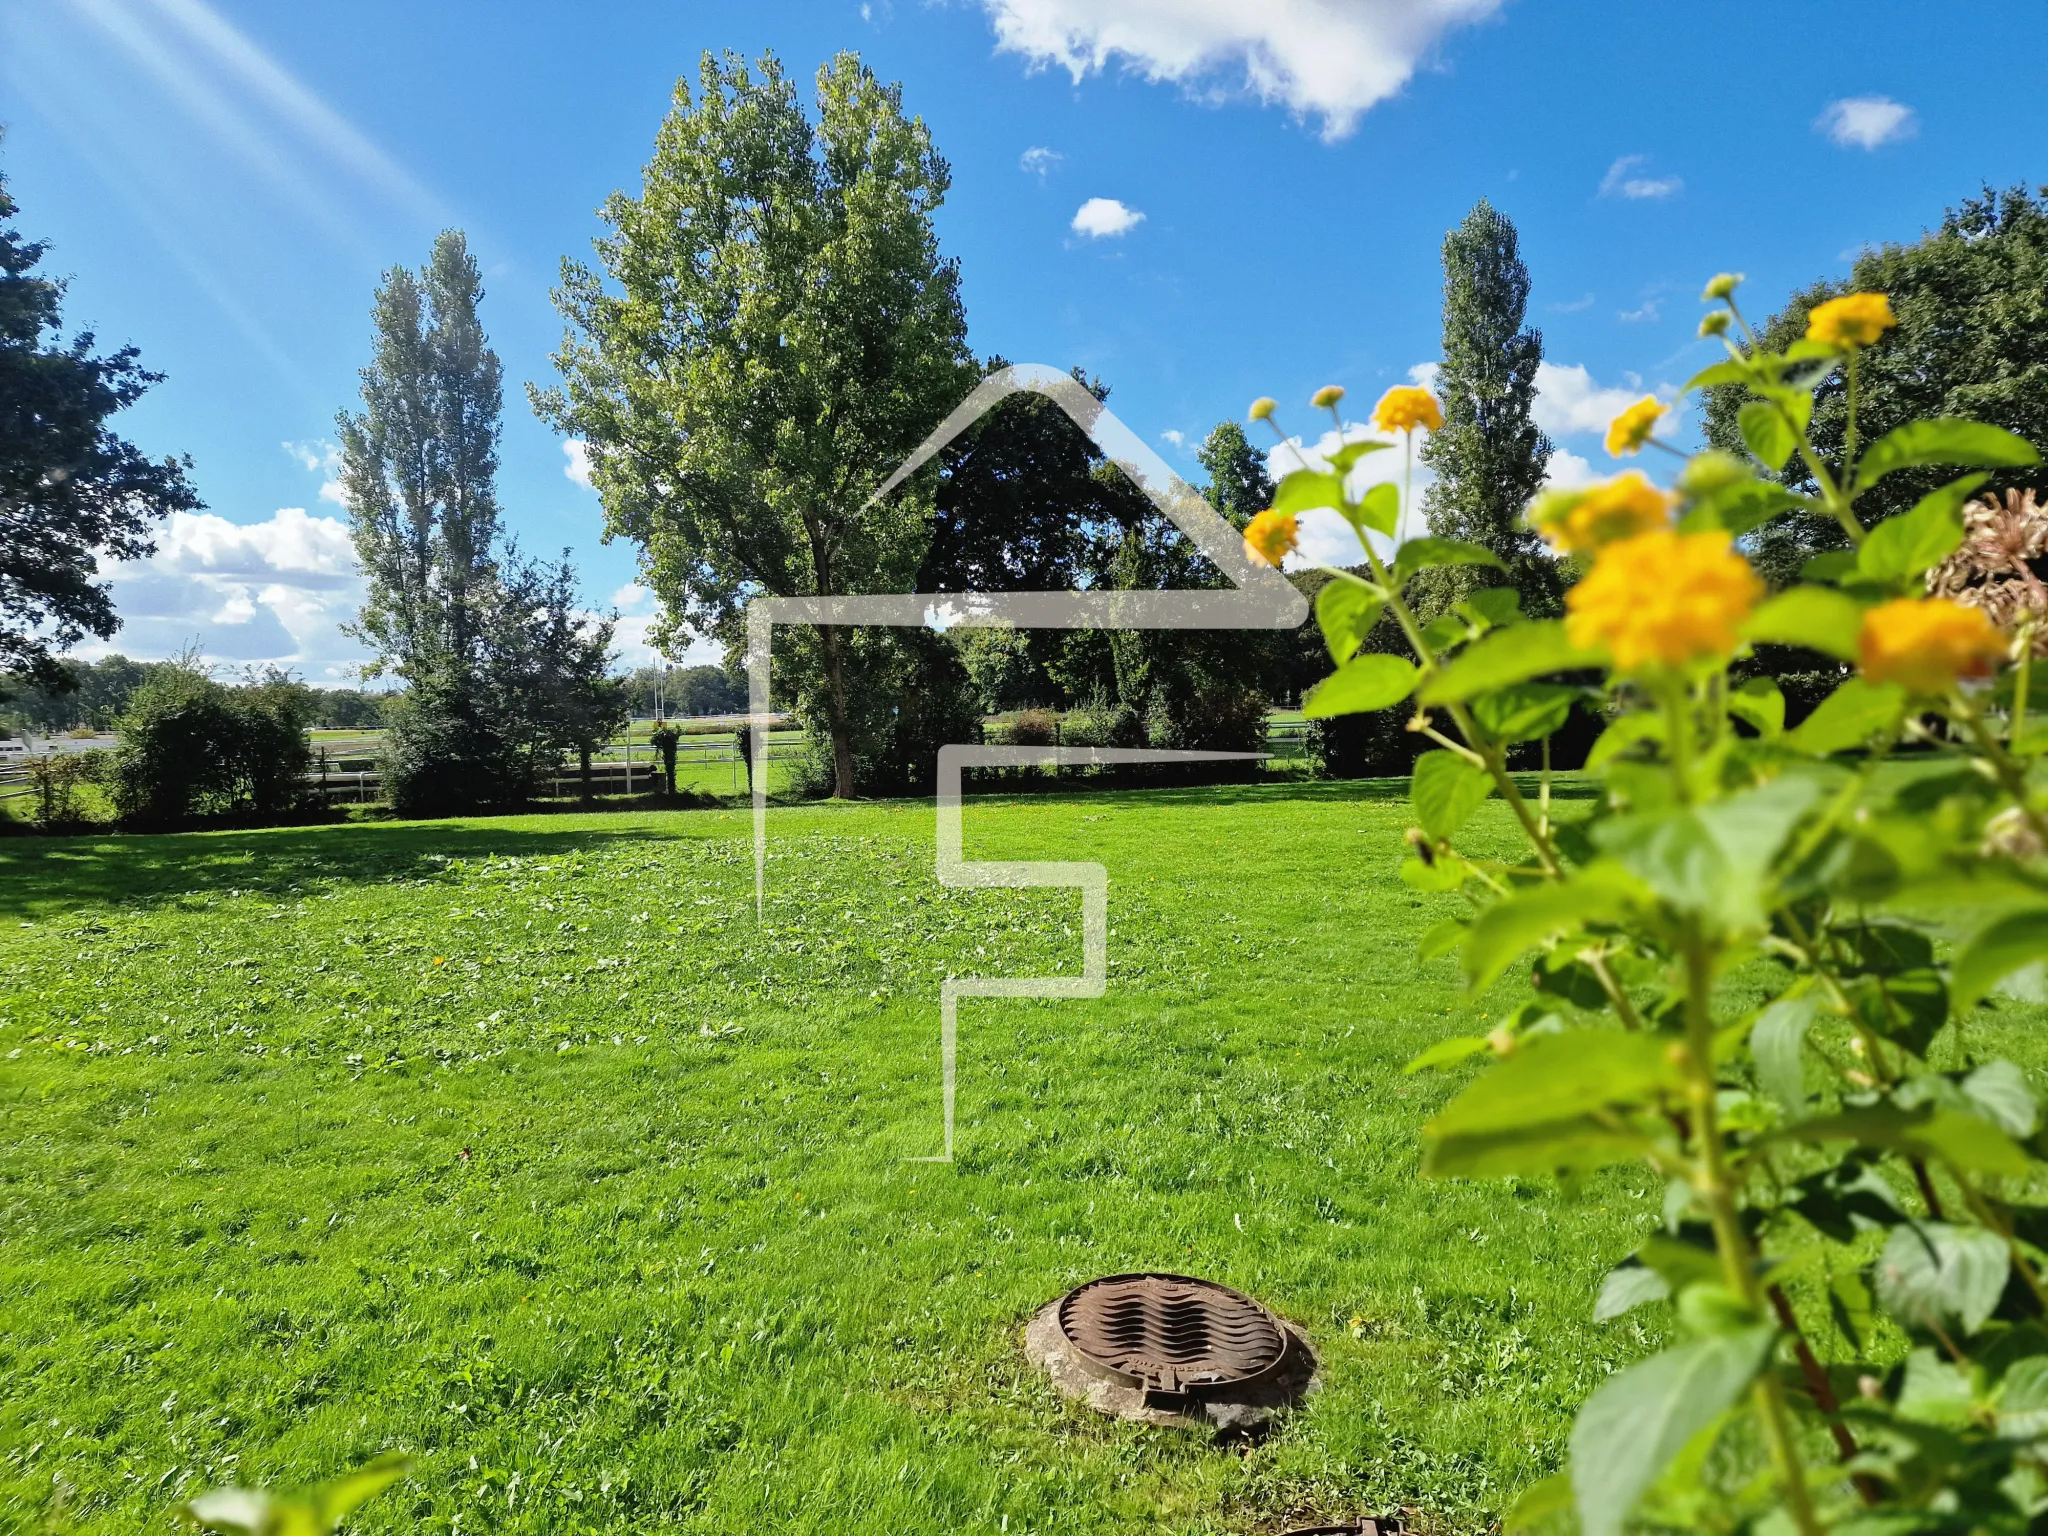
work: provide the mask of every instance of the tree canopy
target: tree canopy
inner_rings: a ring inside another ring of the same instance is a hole
[[[45,687],[64,688],[69,677],[56,658],[88,635],[109,638],[121,624],[106,583],[97,580],[101,559],[134,560],[154,553],[153,525],[171,513],[204,506],[188,479],[190,458],[152,459],[110,430],[107,422],[164,377],[143,368],[133,345],[100,355],[91,331],[62,339],[63,282],[37,273],[48,245],[27,240],[11,224],[18,209],[0,173],[0,671],[24,675]]]
[[[731,634],[748,597],[907,591],[928,549],[931,475],[870,506],[871,493],[960,398],[973,380],[955,264],[941,255],[931,219],[951,180],[922,120],[903,115],[900,87],[883,84],[854,54],[841,54],[817,73],[815,124],[772,53],[751,70],[738,56],[704,55],[696,93],[679,81],[637,197],[615,192],[604,205],[597,268],[566,261],[556,302],[573,327],[555,359],[564,383],[534,397],[541,415],[586,442],[609,533],[634,539],[669,626]],[[790,671],[822,695],[837,794],[853,793],[858,655],[831,626],[818,627],[815,654],[795,653]]]

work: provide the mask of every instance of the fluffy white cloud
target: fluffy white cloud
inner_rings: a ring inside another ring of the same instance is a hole
[[[261,523],[237,524],[211,513],[173,513],[159,532],[153,558],[106,568],[123,626],[111,640],[82,650],[89,656],[118,651],[146,660],[169,655],[196,641],[207,658],[222,663],[290,666],[317,683],[346,682],[367,655],[338,629],[361,607],[363,590],[346,524],[340,518],[310,515],[303,508],[282,508]]]
[[[346,500],[340,481],[340,454],[338,446],[326,440],[294,441],[281,443],[283,450],[310,472],[320,474],[324,477],[317,493],[320,500],[345,508]]]
[[[1035,65],[1064,66],[1076,81],[1116,59],[1148,78],[1211,93],[1241,69],[1243,87],[1265,102],[1283,102],[1299,115],[1321,118],[1325,139],[1348,135],[1362,112],[1401,89],[1429,49],[1449,30],[1493,14],[1501,0],[983,0],[1001,48],[1022,54]]]
[[[1167,429],[1160,433],[1160,438],[1178,450],[1185,450],[1186,444],[1186,438],[1184,433],[1177,429]]]
[[[1584,365],[1561,365],[1545,362],[1538,365],[1536,382],[1538,394],[1533,413],[1537,425],[1553,438],[1593,432],[1604,433],[1614,417],[1641,398],[1644,391],[1638,388],[1597,385]]]
[[[1026,149],[1020,157],[1019,168],[1026,173],[1036,175],[1042,182],[1050,170],[1064,158],[1062,154],[1049,148],[1035,146]]]
[[[1638,154],[1620,157],[1611,165],[1600,186],[1600,196],[1618,196],[1632,200],[1657,199],[1672,195],[1682,189],[1683,182],[1676,176],[1658,177],[1638,174],[1648,163],[1648,156]]]
[[[1115,199],[1097,197],[1086,200],[1073,216],[1071,227],[1074,232],[1092,238],[1121,236],[1142,221],[1146,216]]]
[[[1587,459],[1564,449],[1554,447],[1546,469],[1545,485],[1568,488],[1587,484],[1598,478]]]
[[[1397,438],[1376,431],[1363,422],[1345,422],[1341,436],[1334,427],[1326,431],[1312,444],[1300,437],[1291,438],[1267,451],[1268,473],[1276,480],[1302,467],[1328,472],[1328,455],[1347,442],[1371,441],[1392,444],[1387,451],[1368,453],[1355,464],[1346,479],[1347,489],[1355,499],[1375,484],[1402,482],[1405,460]],[[1303,513],[1299,519],[1300,548],[1287,562],[1289,569],[1315,565],[1351,566],[1363,561],[1363,551],[1354,530],[1335,510],[1318,511]],[[1412,465],[1413,500],[1404,510],[1396,540],[1425,531],[1421,513],[1421,496],[1435,476],[1418,458]],[[1393,545],[1375,535],[1375,547],[1384,555]],[[1434,375],[1435,364],[1424,364],[1410,373]]]
[[[1841,99],[1829,104],[1814,126],[1838,145],[1873,150],[1885,144],[1911,137],[1918,130],[1914,110],[1883,95]]]
[[[569,439],[562,444],[565,457],[564,473],[566,478],[586,489],[593,489],[591,461],[587,444],[583,440]]]

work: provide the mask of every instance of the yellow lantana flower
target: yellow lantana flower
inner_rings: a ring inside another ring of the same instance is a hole
[[[1864,613],[1858,637],[1858,653],[1863,674],[1870,682],[1899,682],[1916,695],[1942,694],[1960,677],[1988,676],[2007,652],[2007,642],[1983,610],[1943,598],[1916,599],[1906,597],[1881,604]]]
[[[1317,390],[1312,397],[1311,403],[1313,407],[1320,409],[1333,407],[1343,399],[1346,392],[1341,386],[1327,385]]]
[[[1612,456],[1626,456],[1638,452],[1651,437],[1657,423],[1670,408],[1653,397],[1646,396],[1620,413],[1610,424],[1605,439],[1605,449]]]
[[[1806,339],[1839,348],[1867,346],[1877,341],[1883,333],[1897,324],[1887,295],[1863,293],[1846,295],[1819,304],[1810,311]]]
[[[1443,427],[1443,416],[1440,404],[1429,391],[1417,386],[1395,386],[1384,393],[1374,410],[1373,424],[1382,431],[1393,432],[1424,426],[1433,432]]]
[[[1248,414],[1251,421],[1263,421],[1271,419],[1277,407],[1277,401],[1270,397],[1260,397],[1251,404]]]
[[[1277,568],[1285,556],[1297,547],[1299,535],[1297,518],[1291,513],[1280,513],[1269,509],[1253,517],[1245,530],[1244,539],[1248,550]]]
[[[1722,530],[1684,534],[1665,527],[1604,546],[1589,574],[1566,594],[1566,631],[1574,646],[1606,649],[1622,673],[1681,667],[1693,661],[1730,655],[1740,642],[1739,628],[1763,595],[1764,585]]]
[[[1672,503],[1669,494],[1652,484],[1641,471],[1632,470],[1590,487],[1549,491],[1540,496],[1530,511],[1529,520],[1561,554],[1590,553],[1602,546],[1668,525]]]

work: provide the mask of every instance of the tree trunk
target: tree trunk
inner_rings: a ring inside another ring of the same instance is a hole
[[[854,794],[853,760],[851,755],[842,660],[836,626],[818,626],[826,663],[828,724],[831,736],[835,782],[834,797],[851,800]]]
[[[581,799],[588,804],[593,798],[592,775],[592,754],[588,745],[579,749],[580,764]]]

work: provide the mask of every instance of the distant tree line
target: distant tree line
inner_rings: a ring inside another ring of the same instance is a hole
[[[40,682],[20,675],[0,680],[0,727],[49,735],[83,728],[102,733],[114,731],[139,687],[160,669],[180,663],[137,661],[115,652],[95,662],[66,657],[52,658],[56,674]],[[311,728],[375,728],[382,724],[385,707],[395,695],[354,688],[321,687],[299,683],[307,702]]]

